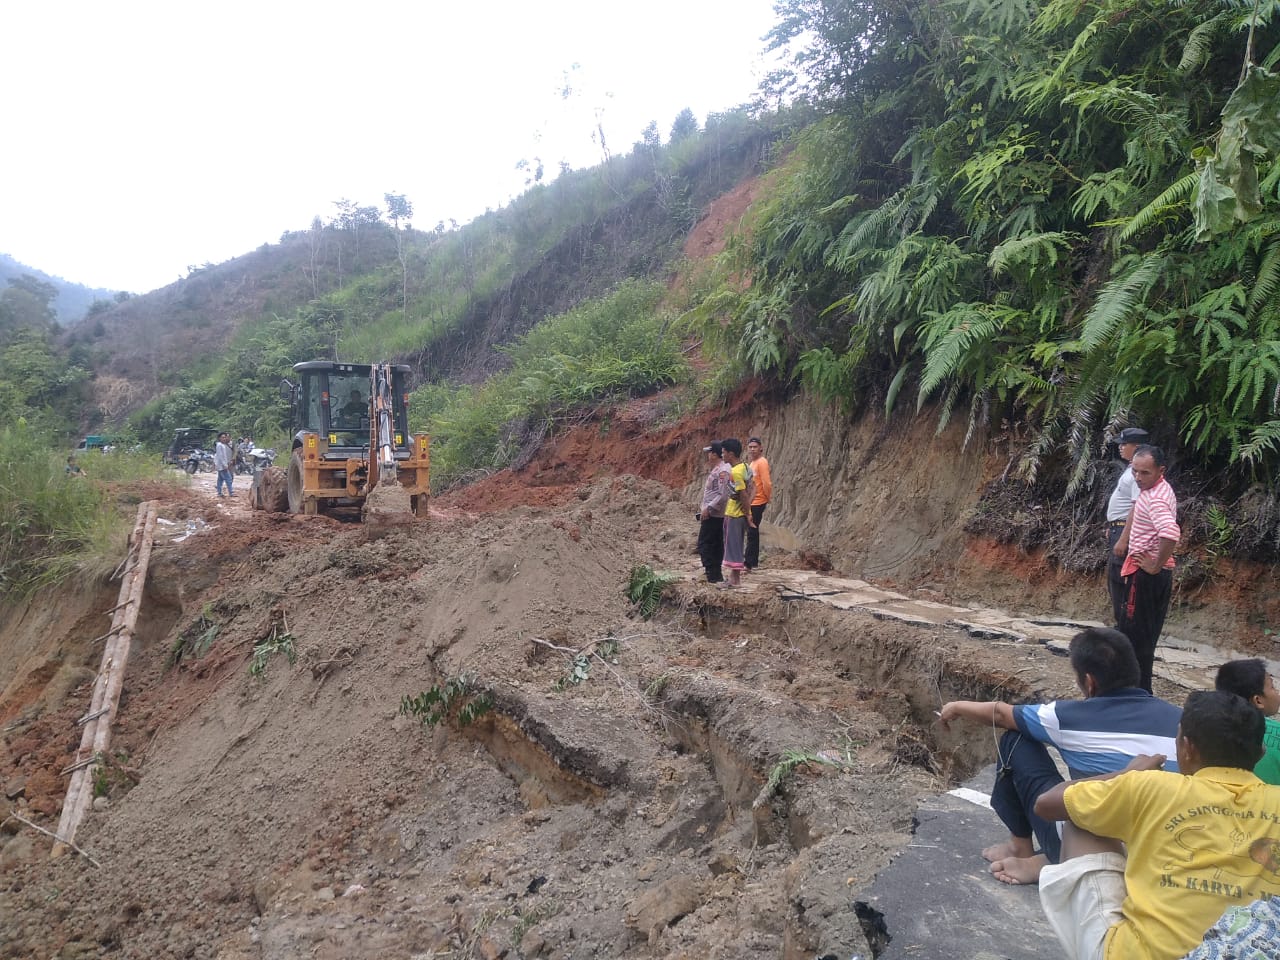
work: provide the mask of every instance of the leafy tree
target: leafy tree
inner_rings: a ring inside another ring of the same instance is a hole
[[[686,107],[675,117],[670,131],[669,142],[673,146],[695,136],[699,131],[699,125],[691,109]]]
[[[409,221],[413,213],[412,203],[402,194],[385,193],[384,198],[387,209],[387,216],[391,221],[395,231],[397,255],[400,263],[402,276],[402,308],[404,319],[408,321],[407,298],[407,265],[401,221],[405,221],[405,228],[410,229]]]

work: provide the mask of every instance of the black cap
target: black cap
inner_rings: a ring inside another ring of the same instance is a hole
[[[1149,438],[1149,434],[1146,430],[1136,427],[1127,427],[1120,432],[1117,438],[1117,443],[1122,444],[1134,443],[1139,444],[1146,442]]]
[[[723,449],[721,443],[718,441],[713,441],[710,445],[703,447],[703,453],[713,453],[718,456],[723,456]]]

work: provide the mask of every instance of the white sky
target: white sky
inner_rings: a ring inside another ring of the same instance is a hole
[[[524,188],[515,163],[540,154],[551,177],[563,158],[577,169],[603,159],[592,135],[599,110],[611,153],[626,153],[652,119],[665,140],[676,113],[689,106],[700,121],[749,99],[766,69],[761,38],[773,24],[772,0],[546,0],[542,2],[407,0],[161,2],[17,0],[5,6],[0,88],[5,90],[5,146],[0,153],[0,249],[29,266],[90,286],[145,292],[185,276],[188,265],[222,262],[336,213],[332,202],[344,197],[381,208],[384,192],[404,193],[415,206],[414,225],[427,230],[440,220],[469,221],[488,207],[499,208]],[[559,96],[567,72],[575,94]]]

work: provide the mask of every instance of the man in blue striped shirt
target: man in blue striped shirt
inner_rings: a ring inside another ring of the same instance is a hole
[[[1033,807],[1039,795],[1064,781],[1046,747],[1057,748],[1073,779],[1121,770],[1138,754],[1176,757],[1176,739],[1181,710],[1139,688],[1140,670],[1132,645],[1124,634],[1109,628],[1087,628],[1072,639],[1069,651],[1070,662],[1085,700],[1014,706],[1001,702],[955,701],[942,706],[940,724],[947,730],[951,721],[963,718],[1006,731],[999,740],[997,774],[990,805],[1010,832],[1010,840],[983,850],[994,876],[1009,884],[1036,883],[1043,865],[1060,861],[1060,839],[1057,824],[1036,816]],[[1164,768],[1176,770],[1176,762],[1170,760]]]

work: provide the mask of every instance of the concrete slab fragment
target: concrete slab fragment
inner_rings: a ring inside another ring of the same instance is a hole
[[[878,591],[851,591],[831,596],[820,597],[820,601],[840,609],[848,610],[856,607],[887,602],[884,594]]]
[[[938,626],[935,622],[917,615],[887,607],[865,606],[861,608],[869,612],[874,618],[882,620],[893,620],[917,626]]]
[[[1054,639],[1069,640],[1079,631],[1073,628],[1041,625],[1034,621],[1015,619],[1008,624],[1007,628],[1037,640]]]
[[[962,628],[972,636],[982,639],[998,639],[1011,640],[1015,642],[1024,642],[1028,639],[1026,635],[1010,629],[985,623],[954,619],[948,621],[948,625]]]
[[[1012,887],[994,880],[981,857],[981,849],[1008,837],[993,813],[963,796],[948,794],[925,801],[917,811],[917,826],[910,846],[874,878],[870,887],[858,897],[882,913],[891,940],[878,960],[981,960],[986,957],[1013,960],[1062,960],[1061,948],[1043,916],[1036,886]],[[965,794],[988,797],[994,768],[988,768],[980,777],[965,784]]]

